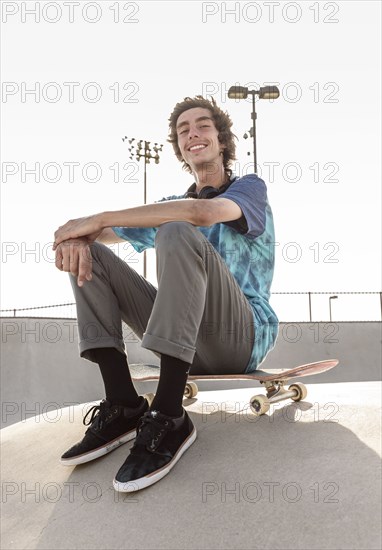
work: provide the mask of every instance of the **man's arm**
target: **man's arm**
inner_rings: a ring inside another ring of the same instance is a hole
[[[212,199],[198,199],[201,201],[205,202],[204,207],[205,214],[204,215],[204,224],[209,226],[214,224],[237,220],[242,217],[243,213],[238,204],[227,198],[217,197]]]
[[[208,226],[215,223],[238,219],[241,215],[241,210],[234,202],[227,199],[179,199],[140,206],[118,211],[105,212],[69,221],[55,232],[54,250],[62,241],[87,236],[90,241],[98,239],[106,228],[117,227],[157,227],[167,222],[178,221],[185,221],[197,226]]]
[[[104,226],[109,227],[157,227],[164,223],[172,221],[187,221],[197,226],[209,226],[217,223],[239,219],[242,215],[241,208],[234,202],[228,199],[222,198],[216,198],[212,199],[180,199],[164,202],[146,205],[119,211],[108,212],[102,213]]]
[[[125,242],[125,240],[118,236],[116,234],[110,227],[106,227],[108,228],[103,229],[99,236],[95,239],[96,241],[107,245],[112,244],[123,242]]]
[[[117,211],[104,212],[78,219],[70,220],[55,232],[55,240],[53,246],[53,251],[62,242],[67,240],[86,236],[90,242],[96,240],[106,228],[119,227],[157,227],[164,223],[174,221],[187,221],[197,226],[202,225],[206,225],[205,208],[200,203],[208,202],[195,199],[179,199],[140,206]]]
[[[118,211],[105,212],[101,214],[102,218],[102,226],[107,227],[157,227],[164,223],[174,221],[184,221],[189,222],[197,226],[205,225],[205,207],[200,203],[206,202],[194,199],[176,199],[174,200],[161,202],[130,208]]]

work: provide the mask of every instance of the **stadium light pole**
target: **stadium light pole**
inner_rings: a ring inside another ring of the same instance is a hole
[[[338,299],[338,296],[336,295],[334,295],[329,297],[329,308],[330,318],[330,322],[332,322],[332,313],[331,304],[331,300],[336,299]]]
[[[233,99],[246,99],[248,95],[252,95],[252,106],[253,110],[251,116],[254,125],[249,129],[249,134],[253,139],[254,172],[257,173],[257,163],[256,140],[256,120],[257,116],[255,108],[255,96],[258,95],[260,99],[277,99],[280,94],[278,88],[275,86],[270,86],[262,87],[258,90],[249,90],[248,88],[240,86],[231,86],[228,91],[228,98]],[[247,140],[248,134],[246,132],[243,137]]]
[[[159,164],[160,159],[159,154],[162,150],[164,144],[159,144],[155,142],[151,150],[150,145],[152,143],[144,140],[140,140],[135,143],[134,144],[135,138],[130,138],[128,141],[130,145],[128,149],[130,155],[129,159],[133,160],[134,155],[138,163],[141,158],[144,158],[144,204],[148,203],[147,202],[147,174],[146,165],[149,164],[151,159],[154,160],[155,164]],[[144,250],[143,263],[143,275],[146,279],[147,273],[147,259],[146,250]],[[126,135],[122,140],[124,141],[128,139]],[[153,152],[155,154],[150,154]]]

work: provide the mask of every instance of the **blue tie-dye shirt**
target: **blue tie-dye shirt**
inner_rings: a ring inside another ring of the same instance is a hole
[[[246,368],[247,373],[254,371],[265,358],[268,352],[274,347],[278,332],[278,318],[269,303],[271,282],[273,277],[275,253],[275,238],[272,212],[267,200],[267,189],[264,181],[253,173],[242,177],[231,176],[231,186],[218,196],[234,201],[241,208],[243,216],[238,220],[214,224],[208,227],[202,226],[198,228],[223,258],[247,299],[253,312],[255,328],[255,339],[251,358]],[[120,237],[130,242],[136,251],[141,252],[147,248],[154,248],[156,228],[137,228],[113,227],[114,232]],[[164,197],[161,201],[183,199],[186,195],[174,196]],[[196,188],[194,184],[189,190]]]

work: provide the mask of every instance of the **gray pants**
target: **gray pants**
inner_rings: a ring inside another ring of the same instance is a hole
[[[121,318],[142,341],[141,345],[158,355],[163,354],[169,355],[191,364],[190,374],[226,374],[243,373],[250,359],[255,336],[252,311],[246,298],[222,258],[199,230],[189,222],[169,222],[160,226],[156,234],[155,242],[158,290],[104,245],[96,242],[90,246],[93,259],[93,279],[79,288],[74,276],[70,276],[77,307],[80,356],[94,362],[92,349],[104,347],[114,347],[125,354]]]

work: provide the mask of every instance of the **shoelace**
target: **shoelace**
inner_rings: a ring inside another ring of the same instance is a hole
[[[133,447],[144,445],[149,450],[153,452],[157,449],[169,429],[171,429],[173,423],[158,413],[158,418],[153,417],[149,411],[140,418],[137,428],[137,436]]]
[[[85,416],[82,423],[86,426],[91,425],[93,422],[97,422],[98,426],[101,428],[106,419],[108,415],[108,411],[110,408],[105,400],[102,400],[100,404],[92,406],[88,411]],[[86,422],[86,420],[91,412],[91,418]]]

